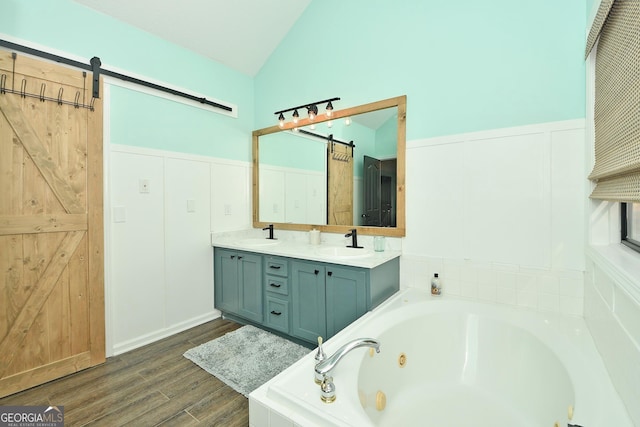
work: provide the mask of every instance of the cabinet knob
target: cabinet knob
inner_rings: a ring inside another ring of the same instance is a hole
[[[236,256],[235,255],[231,255],[230,257],[231,259],[235,259]]]
[[[273,310],[272,309],[271,314],[278,316],[279,316],[283,313],[279,312]]]
[[[319,270],[315,269],[314,272],[315,275],[318,275],[319,274]]]
[[[238,256],[238,259],[242,259],[243,257],[242,256]]]
[[[327,272],[328,276],[332,276],[332,272],[330,271]]]

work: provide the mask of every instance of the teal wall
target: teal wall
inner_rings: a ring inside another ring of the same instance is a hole
[[[260,164],[265,164],[289,168],[294,168],[320,172],[325,171],[325,165],[326,147],[324,141],[320,139],[294,134],[290,132],[279,132],[273,134],[265,135],[260,137],[259,152],[259,158]]]
[[[593,8],[596,7],[598,7],[600,4],[600,0],[586,0],[586,15],[587,19],[589,18]]]
[[[585,67],[583,58],[585,25],[585,0],[539,0],[535,1],[485,0],[427,1],[421,0],[386,1],[382,0],[324,0],[312,2],[255,78],[256,125],[263,127],[275,124],[274,111],[307,102],[337,96],[343,98],[334,105],[339,109],[400,95],[407,94],[407,139],[412,139],[585,117]]]
[[[117,87],[112,89],[111,112],[111,134],[113,143],[213,156],[245,161],[251,161],[251,132],[254,128],[254,98],[252,78],[227,67],[68,0],[3,0],[0,12],[0,33],[70,54],[88,58],[99,56],[105,68],[116,67],[131,73],[135,73],[236,105],[239,113],[237,119]]]
[[[536,123],[585,117],[585,78],[583,53],[586,15],[596,0],[538,0],[534,2],[515,2],[511,0],[458,0],[454,2],[415,0],[392,1],[388,0],[313,0],[255,79],[68,0],[4,0],[0,17],[0,33],[84,57],[100,56],[103,64],[136,73],[238,105],[239,117],[235,119],[120,88],[113,88],[111,110],[111,142],[249,161],[251,157],[251,130],[275,124],[274,111],[294,105],[335,96],[343,98],[335,104],[338,109],[404,94],[408,96],[407,138],[412,139]]]
[[[375,147],[376,157],[380,159],[395,158],[397,154],[398,120],[397,113],[384,122],[376,131],[375,141]]]

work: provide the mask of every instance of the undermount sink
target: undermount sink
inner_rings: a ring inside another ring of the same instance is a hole
[[[362,258],[370,256],[373,252],[370,250],[362,248],[336,247],[325,247],[317,250],[318,255],[331,257],[338,258]]]
[[[245,246],[257,247],[277,245],[281,242],[278,240],[262,238],[247,238],[238,241],[239,244]]]

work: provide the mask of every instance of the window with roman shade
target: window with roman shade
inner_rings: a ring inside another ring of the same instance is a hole
[[[640,202],[640,0],[602,0],[588,37],[585,54],[587,58],[597,41],[595,73],[595,165],[589,177],[596,185],[590,197],[594,199],[624,202]]]

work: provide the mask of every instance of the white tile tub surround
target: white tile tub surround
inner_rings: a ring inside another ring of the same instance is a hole
[[[467,260],[450,260],[403,254],[401,258],[401,271],[400,284],[401,288],[413,288],[428,289],[434,273],[438,273],[441,280],[443,293],[461,297],[503,304],[543,312],[563,313],[569,315],[582,316],[584,295],[583,272],[577,271],[566,271],[538,270],[512,265],[485,263],[477,263]]]
[[[636,424],[640,425],[640,352],[640,255],[619,244],[603,246],[592,246],[587,249],[587,269],[585,289],[585,319],[614,385],[626,406],[630,416]]]
[[[585,159],[575,154],[584,152],[585,120],[571,120],[411,141],[407,142],[407,236],[403,242],[403,256],[401,262],[401,287],[426,287],[434,273],[440,273],[444,292],[463,297],[506,304],[539,311],[558,312],[579,316],[583,314],[584,230]]]

